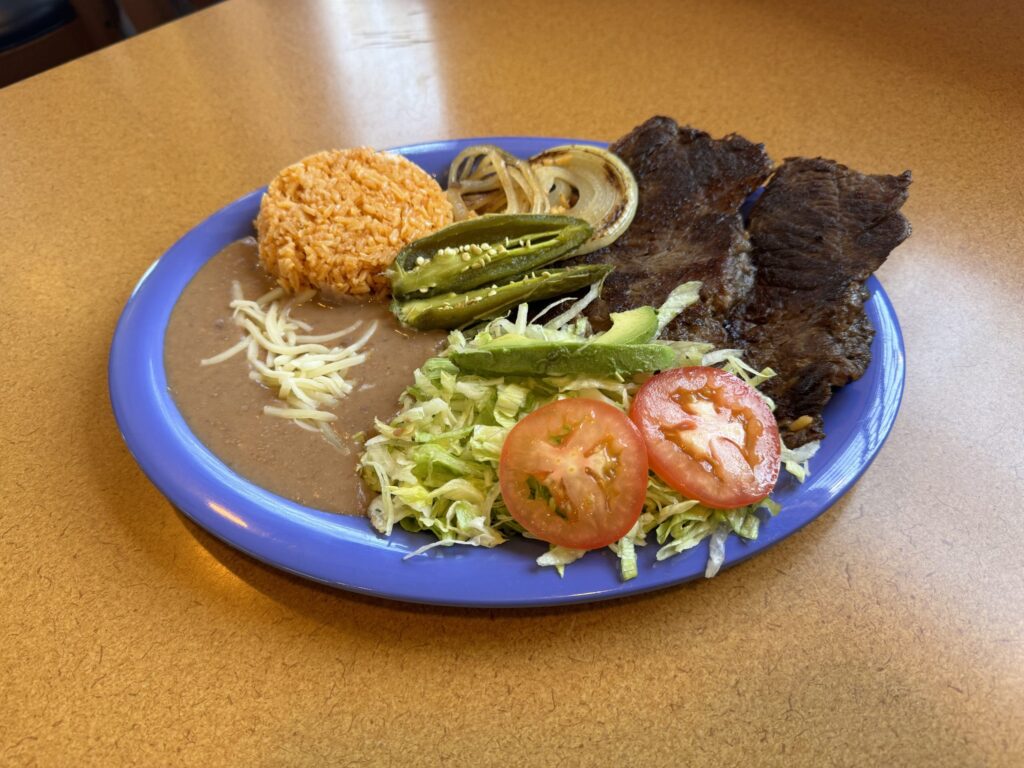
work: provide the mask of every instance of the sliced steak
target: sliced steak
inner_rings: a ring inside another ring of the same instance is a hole
[[[911,175],[909,171],[898,176],[862,174],[827,159],[790,158],[780,166],[750,214],[749,230],[753,248],[751,255],[756,272],[754,288],[746,302],[734,312],[730,330],[745,352],[746,359],[756,367],[771,366],[779,375],[765,383],[763,390],[776,401],[776,416],[788,444],[792,447],[823,437],[821,414],[834,389],[862,376],[870,360],[870,346],[874,333],[863,308],[868,295],[863,282],[883,263],[891,251],[911,234],[909,224],[899,210],[907,198]],[[788,424],[805,415],[811,417],[809,426],[793,433],[787,430]]]
[[[741,202],[767,178],[772,164],[762,146],[735,134],[716,140],[703,131],[681,126],[668,117],[652,117],[609,147],[629,165],[639,185],[637,214],[628,230],[610,246],[577,258],[574,263],[612,263],[616,268],[605,282],[601,297],[587,311],[596,329],[607,328],[610,313],[644,305],[659,306],[677,285],[692,280],[702,280],[702,301],[684,312],[665,331],[666,338],[697,338],[721,345],[730,341],[723,319],[747,296],[754,282],[749,254],[750,246],[739,212]]]
[[[632,225],[614,244],[572,261],[611,264],[616,268],[605,283],[601,298],[587,310],[596,329],[607,328],[610,313],[645,305],[659,306],[675,286],[690,280],[702,281],[701,302],[683,312],[662,334],[663,338],[704,340],[721,347],[741,347],[751,365],[774,368],[778,374],[763,387],[776,402],[776,416],[791,447],[823,436],[821,414],[834,389],[862,376],[869,362],[873,330],[862,307],[868,296],[863,284],[911,230],[899,210],[906,199],[911,176],[867,176],[825,159],[788,159],[777,171],[752,211],[748,231],[743,228],[739,206],[768,176],[772,167],[763,147],[734,134],[719,140],[665,117],[653,117],[610,146],[629,165],[639,184],[639,205]],[[810,425],[797,431],[786,430],[793,421],[806,415]]]

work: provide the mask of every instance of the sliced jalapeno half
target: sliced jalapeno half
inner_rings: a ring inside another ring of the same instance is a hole
[[[447,293],[457,293],[501,283],[541,268],[569,255],[591,236],[593,230],[587,222],[573,217],[532,214],[492,214],[457,223],[411,243],[400,251],[389,271],[393,296],[397,299],[417,299]]]
[[[585,287],[602,279],[612,270],[608,265],[582,265],[566,268],[545,270],[530,274],[522,279],[501,285],[490,285],[463,293],[450,293],[406,301],[393,301],[391,308],[402,324],[419,329],[450,329],[464,326],[470,323],[499,315],[506,310],[523,302],[552,298]]]

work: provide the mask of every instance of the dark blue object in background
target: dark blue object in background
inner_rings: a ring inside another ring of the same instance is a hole
[[[0,52],[22,45],[57,29],[75,20],[76,16],[75,10],[67,0],[0,0]]]

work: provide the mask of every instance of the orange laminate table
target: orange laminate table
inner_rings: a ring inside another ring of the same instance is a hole
[[[0,764],[6,765],[925,766],[1024,766],[1024,464],[1020,423],[1024,338],[1021,126],[1024,122],[1024,13],[1016,2],[883,2],[491,3],[232,0],[0,91],[0,336],[3,342],[0,471]],[[134,464],[113,422],[106,390],[106,356],[119,312],[144,269],[188,228],[306,154],[323,148],[485,135],[561,135],[613,139],[657,112],[720,135],[735,131],[766,144],[773,157],[822,154],[868,172],[914,171],[907,212],[916,232],[878,272],[901,319],[909,357],[906,399],[890,439],[869,471],[839,503],[800,533],[717,578],[633,599],[539,612],[433,609],[355,597],[270,570],[219,542],[178,515]]]

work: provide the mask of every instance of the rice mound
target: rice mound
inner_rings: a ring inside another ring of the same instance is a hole
[[[307,287],[315,287],[329,296],[386,296],[390,285],[383,273],[403,246],[452,222],[452,207],[437,182],[418,166],[401,156],[363,148],[319,152],[281,171],[263,196],[256,222],[261,262],[282,287],[294,292]]]

